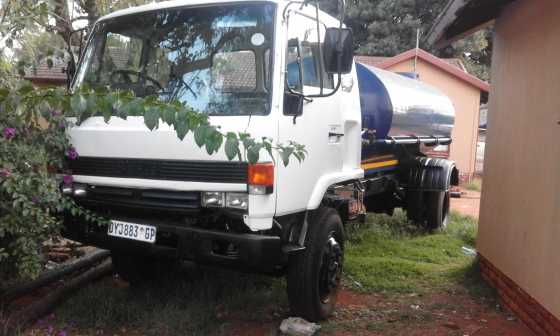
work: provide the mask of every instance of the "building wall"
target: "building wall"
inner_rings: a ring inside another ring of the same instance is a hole
[[[560,319],[560,140],[560,19],[560,0],[518,0],[507,7],[496,22],[492,70],[492,91],[490,95],[488,129],[486,147],[483,188],[477,248],[481,254],[556,317]]]
[[[452,101],[456,110],[455,124],[452,135],[453,140],[450,153],[450,159],[455,160],[461,173],[471,177],[475,171],[476,153],[478,130],[480,95],[480,90],[458,78],[434,66],[429,63],[419,59],[417,66],[417,71],[422,81],[436,87],[449,97]],[[397,72],[412,72],[414,68],[414,60],[408,60],[389,67],[386,70]]]

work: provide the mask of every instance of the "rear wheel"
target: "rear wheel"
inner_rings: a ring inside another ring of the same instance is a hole
[[[449,220],[450,200],[450,191],[443,191],[441,192],[432,192],[427,195],[426,200],[427,213],[426,214],[426,228],[431,231],[446,228]]]
[[[291,257],[288,269],[287,282],[288,295],[292,313],[311,321],[319,321],[328,318],[334,310],[341,281],[343,263],[344,241],[344,232],[341,219],[337,212],[331,208],[322,207],[314,212],[309,222],[309,227],[305,244],[306,248],[303,252]]]

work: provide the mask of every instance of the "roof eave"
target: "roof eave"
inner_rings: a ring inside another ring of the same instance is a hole
[[[426,42],[431,45],[434,45],[439,42],[444,34],[446,28],[457,18],[456,14],[458,10],[464,6],[466,0],[450,0],[439,15],[427,34]]]
[[[437,47],[442,47],[474,33],[475,32],[493,24],[495,19],[499,16],[505,6],[516,0],[450,0],[429,31],[427,35],[426,42]]]

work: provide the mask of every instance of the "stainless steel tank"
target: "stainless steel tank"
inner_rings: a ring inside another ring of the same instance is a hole
[[[362,127],[374,133],[376,139],[386,139],[392,137],[450,137],[453,128],[455,111],[451,100],[437,89],[418,80],[409,78],[402,75],[379,69],[374,67],[356,63],[362,116]]]

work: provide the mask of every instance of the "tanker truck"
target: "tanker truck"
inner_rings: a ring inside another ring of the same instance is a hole
[[[333,312],[343,270],[346,225],[370,212],[391,214],[395,208],[403,208],[411,220],[431,231],[447,225],[450,185],[458,183],[458,172],[452,161],[428,157],[422,152],[425,147],[449,144],[454,118],[452,102],[437,90],[414,79],[353,62],[352,31],[342,25],[343,14],[337,19],[321,11],[315,3],[304,1],[173,0],[121,10],[100,18],[91,31],[71,84],[72,91],[84,85],[132,90],[138,96],[156,95],[162,100],[177,99],[209,117],[211,124],[220,126],[222,131],[246,132],[257,138],[267,136],[277,143],[297,142],[304,145],[309,155],[300,163],[294,160],[284,167],[274,151],[273,158],[262,156],[256,164],[228,160],[223,150],[211,156],[196,146],[191,134],[179,141],[172,126],[162,123],[152,132],[145,126],[143,117],[112,118],[106,123],[102,116],[93,116],[68,130],[68,137],[80,156],[70,163],[74,183],[61,190],[81,206],[111,220],[107,228],[90,224],[81,217],[64,214],[64,236],[111,251],[113,264],[120,277],[134,284],[154,276],[163,260],[184,260],[286,277],[289,302],[293,314],[314,321],[325,319]]]

